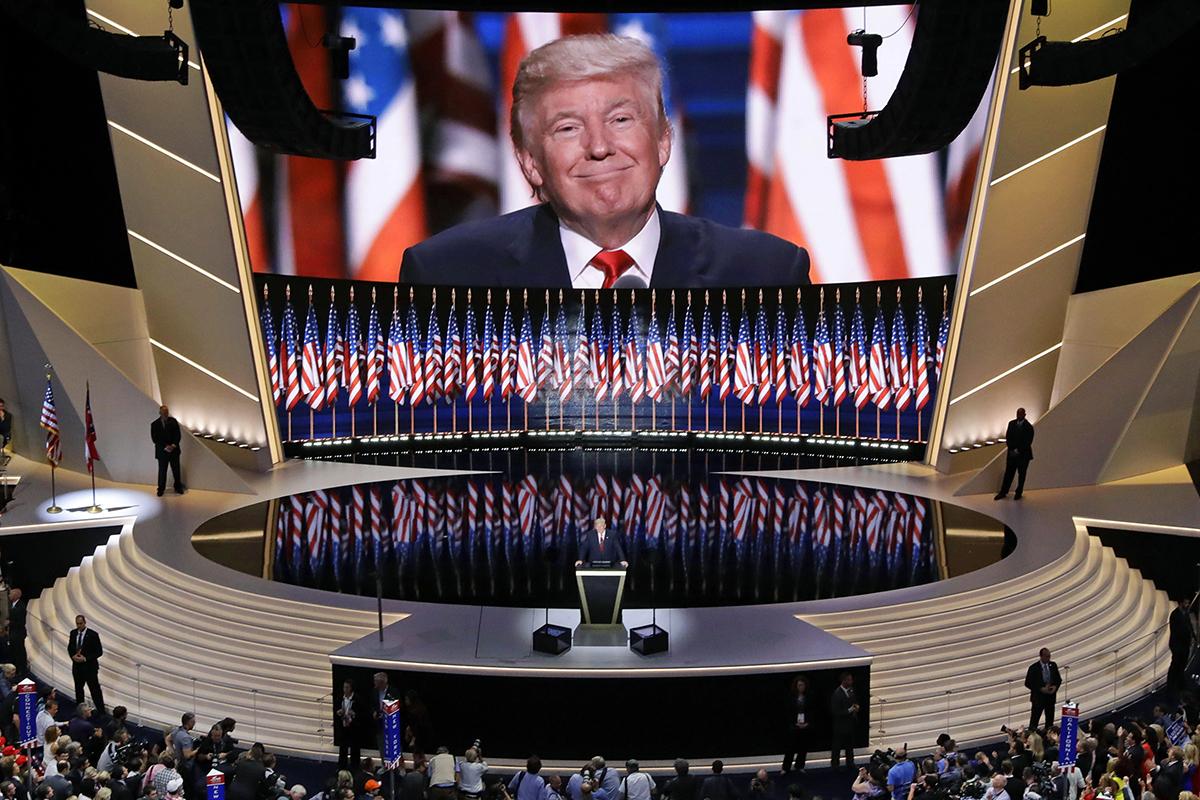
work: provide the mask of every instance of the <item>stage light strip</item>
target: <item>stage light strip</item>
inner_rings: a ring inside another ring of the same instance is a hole
[[[974,296],[996,285],[1018,273],[1069,247],[1085,238],[1087,233],[1083,233],[1066,242],[1065,242],[1008,272],[971,291],[968,296]]]
[[[181,264],[191,269],[237,294],[241,294],[240,288],[224,280],[212,273],[193,263],[131,229],[126,229],[129,235],[164,254]]]
[[[1106,30],[1128,18],[1128,13],[1119,16],[1097,27],[1070,40],[1071,43],[1078,43],[1090,37],[1095,34]],[[1021,70],[1019,65],[1011,70],[1009,74],[1016,74]]]
[[[1061,348],[1064,343],[1060,341],[1051,347],[1012,367],[959,396],[950,400],[950,406],[978,392],[1013,373],[1049,354]]]
[[[156,347],[171,355],[239,393],[258,404],[259,399],[256,395],[240,387],[223,377],[154,339],[150,337],[149,342]]]
[[[1161,533],[1174,535],[1200,537],[1200,528],[1108,519],[1102,519],[1086,517],[1076,517],[1075,522],[1082,526],[1100,526],[1118,529],[1134,530],[1151,533]]]
[[[392,659],[369,658],[368,657],[334,654],[329,655],[330,663],[345,665],[381,665],[385,668],[421,668],[440,673],[486,675],[499,674],[534,675],[551,675],[567,677],[620,677],[634,679],[646,676],[654,677],[666,674],[735,674],[749,672],[780,672],[804,669],[868,666],[873,662],[873,656],[859,656],[842,659],[822,659],[810,661],[755,664],[665,667],[631,669],[627,667],[595,667],[561,668],[450,664]]]
[[[206,170],[127,128],[111,120],[107,121],[109,126],[144,144],[218,184],[221,182],[218,176]]]
[[[102,23],[115,28],[123,33],[133,36],[139,36],[136,32],[105,16],[89,8],[87,14]],[[189,59],[188,66],[196,71],[200,71],[199,65]]]
[[[1002,182],[1026,170],[1103,131],[1108,126],[1102,125],[1080,136],[1029,162],[990,182],[989,186],[993,187]]]

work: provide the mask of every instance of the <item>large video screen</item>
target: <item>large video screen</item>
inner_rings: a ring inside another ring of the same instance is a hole
[[[254,270],[298,276],[424,285],[594,289],[616,285],[684,289],[794,286],[935,277],[954,273],[974,181],[987,99],[959,138],[940,153],[867,162],[848,162],[826,157],[826,115],[884,107],[903,68],[920,7],[712,13],[516,13],[283,6],[282,11],[298,71],[316,104],[378,117],[377,158],[345,163],[259,153],[230,125],[239,188]],[[879,51],[879,75],[864,81],[846,33],[864,26],[887,37]],[[320,35],[330,29],[355,38],[348,80],[336,80]]]

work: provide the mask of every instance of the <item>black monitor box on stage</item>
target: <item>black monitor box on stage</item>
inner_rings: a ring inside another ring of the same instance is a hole
[[[630,649],[644,656],[667,652],[669,643],[669,636],[668,631],[654,624],[629,629],[630,643]]]
[[[550,655],[560,655],[571,649],[572,643],[572,630],[568,627],[547,623],[533,631],[533,651]]]

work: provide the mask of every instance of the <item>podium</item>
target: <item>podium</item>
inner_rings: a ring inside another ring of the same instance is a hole
[[[590,566],[576,568],[576,578],[580,596],[582,621],[576,630],[574,638],[577,645],[594,646],[627,646],[628,634],[621,620],[621,606],[627,570],[621,567],[604,566],[594,561]]]

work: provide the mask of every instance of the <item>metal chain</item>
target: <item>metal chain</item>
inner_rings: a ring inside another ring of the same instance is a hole
[[[1040,38],[1041,34],[1040,32],[1040,28],[1042,17],[1038,16],[1036,19],[1035,38]]]
[[[168,1],[168,30],[173,33],[173,8],[169,0]]]
[[[865,116],[868,111],[868,85],[867,78],[864,74],[863,81],[863,111]]]

